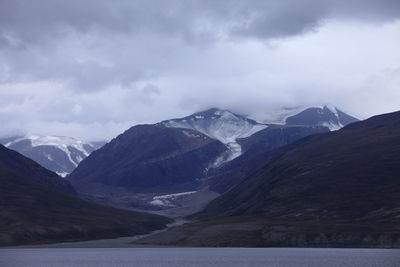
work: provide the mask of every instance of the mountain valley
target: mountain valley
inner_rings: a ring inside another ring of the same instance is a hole
[[[23,156],[4,147],[0,158],[4,200],[7,205],[2,205],[4,220],[3,229],[12,229],[11,234],[2,234],[2,243],[50,242],[56,240],[79,240],[139,234],[162,228],[173,221],[190,220],[191,222],[136,241],[139,245],[217,246],[301,246],[332,247],[400,247],[399,211],[396,205],[398,198],[398,177],[400,113],[385,114],[361,121],[331,106],[317,106],[289,112],[282,112],[274,119],[259,121],[225,110],[211,109],[182,118],[166,120],[159,123],[134,126],[99,148],[68,138],[34,136],[3,139],[8,148],[19,149],[34,158],[47,157],[55,149],[61,150],[72,165],[71,173],[63,179]],[[103,216],[111,217],[93,228],[88,225]],[[32,210],[34,205],[39,212],[21,215],[21,210]],[[56,199],[54,205],[43,206],[50,199]],[[63,166],[54,155],[54,165]],[[26,230],[32,224],[40,230]],[[56,219],[50,219],[50,214],[58,214]],[[17,229],[17,220],[22,223]],[[135,225],[134,230],[127,225]]]
[[[199,211],[207,203],[242,179],[244,175],[230,175],[246,162],[258,154],[280,147],[312,134],[328,132],[329,128],[321,124],[333,124],[338,118],[331,110],[326,108],[309,108],[297,114],[295,118],[289,117],[293,125],[264,124],[226,110],[211,109],[178,119],[173,119],[150,125],[136,125],[90,155],[67,177],[83,198],[103,204],[127,209],[144,210],[166,214],[170,211],[177,217],[177,210],[186,210],[179,216],[185,216],[195,211]],[[172,205],[154,204],[153,198],[160,195],[176,194],[195,191],[190,197],[182,197]],[[305,123],[309,117],[318,117],[322,114],[326,114],[320,119]],[[197,201],[188,201],[193,198]]]

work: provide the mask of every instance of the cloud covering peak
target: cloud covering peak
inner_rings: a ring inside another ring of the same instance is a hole
[[[137,1],[75,0],[66,1],[56,0],[29,1],[17,0],[1,0],[0,5],[0,122],[5,126],[0,134],[22,131],[69,135],[87,139],[99,139],[112,136],[134,123],[153,122],[175,116],[180,116],[212,106],[217,106],[248,114],[265,113],[271,108],[308,103],[331,102],[363,117],[400,108],[399,98],[400,42],[400,2],[395,0],[349,0],[345,1],[309,0],[298,1],[294,0],[224,0],[218,1],[204,0],[172,1],[150,0]],[[101,128],[103,134],[93,134]]]

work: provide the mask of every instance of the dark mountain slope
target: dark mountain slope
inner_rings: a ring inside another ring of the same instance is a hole
[[[257,166],[261,166],[265,164],[265,159],[260,158],[251,162],[247,165],[245,164],[258,155],[274,149],[294,142],[297,140],[310,135],[320,133],[329,132],[328,128],[321,126],[294,126],[272,125],[246,138],[239,139],[238,142],[242,147],[245,152],[237,158],[227,163],[214,171],[217,176],[213,179],[210,182],[211,189],[217,192],[222,193],[229,189],[241,181],[257,168]]]
[[[381,115],[362,122],[352,124],[339,131],[307,137],[291,145],[272,152],[269,162],[256,173],[231,190],[221,197],[212,202],[206,209],[204,214],[246,215],[253,214],[260,214],[272,218],[286,218],[311,220],[316,219],[357,219],[366,218],[383,209],[388,214],[394,214],[384,218],[396,221],[395,214],[399,213],[398,206],[400,199],[400,139],[400,112],[391,114]]]
[[[207,170],[213,163],[226,149],[223,144],[204,135],[194,130],[166,127],[161,124],[141,125],[135,126],[125,132],[112,141],[93,153],[81,163],[69,177],[73,184],[79,189],[81,184],[88,183],[101,183],[105,185],[120,186],[127,188],[148,188],[195,182],[199,178],[204,177]]]
[[[323,126],[292,126],[276,125],[272,125],[256,133],[249,137],[240,139],[238,141],[249,156],[253,156],[265,151],[270,150],[286,145],[309,135],[320,133],[328,132],[330,130]]]
[[[351,116],[343,112],[335,107],[330,107],[326,106],[320,107],[312,107],[305,110],[295,115],[288,117],[285,122],[288,125],[312,125],[317,126],[315,125],[325,126],[332,130],[337,130],[344,126],[345,126],[351,123],[359,121],[358,119]]]
[[[173,236],[179,234],[180,238],[166,243],[178,245],[237,246],[307,246],[330,247],[400,247],[400,163],[400,112],[373,117],[365,121],[351,124],[339,131],[308,136],[292,144],[261,155],[243,166],[249,168],[254,167],[246,179],[212,202],[201,212],[192,217],[201,220],[169,234]],[[164,237],[153,237],[150,243],[165,244]],[[264,162],[261,168],[258,161]]]
[[[2,159],[0,169],[0,245],[8,245],[45,242],[69,241],[89,239],[106,238],[147,233],[154,230],[163,228],[171,220],[164,217],[153,215],[116,209],[91,203],[66,194],[54,188],[54,184],[48,183],[46,179],[53,181],[62,180],[58,176],[39,178],[51,172],[41,167],[37,164],[17,153],[0,146],[1,155],[0,159],[6,158],[6,164]]]
[[[1,172],[7,171],[11,171],[17,175],[31,178],[40,182],[48,185],[54,188],[62,191],[68,194],[75,195],[76,193],[70,183],[64,179],[61,178],[56,174],[44,168],[37,163],[32,160],[27,158],[15,151],[7,148],[0,144],[0,168]]]

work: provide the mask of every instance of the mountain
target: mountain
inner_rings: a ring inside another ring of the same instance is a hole
[[[243,158],[248,158],[258,153],[264,152],[272,148],[289,143],[296,140],[296,132],[299,131],[305,133],[297,135],[303,137],[307,135],[304,131],[314,130],[311,134],[323,131],[324,126],[332,131],[337,130],[351,123],[359,120],[343,112],[339,109],[331,105],[324,105],[314,107],[301,107],[286,109],[281,109],[269,115],[269,119],[264,123],[260,123],[245,116],[236,114],[226,110],[222,110],[214,108],[191,115],[183,118],[167,120],[162,122],[167,127],[191,129],[198,131],[211,138],[218,140],[227,146],[227,153],[223,155],[215,162],[214,167],[219,167],[235,159],[248,152]],[[284,136],[288,133],[294,136],[293,138],[289,138],[289,142],[275,142],[269,138],[265,143],[263,140],[267,135],[271,137],[271,132],[277,129],[287,132],[281,134]],[[272,130],[268,129],[272,126]]]
[[[194,113],[194,114],[183,118],[170,120],[162,122],[165,126],[173,128],[183,128],[198,131],[211,138],[219,141],[227,146],[228,152],[216,161],[214,166],[217,167],[241,155],[242,151],[241,145],[237,141],[236,139],[248,137],[257,132],[267,127],[267,126],[259,123],[244,116],[233,113],[227,110],[221,110],[214,108],[202,112]]]
[[[258,155],[286,145],[294,142],[304,137],[315,134],[329,132],[329,128],[322,126],[298,126],[276,125],[270,125],[270,126],[246,138],[238,139],[238,142],[245,152],[240,156],[225,164],[211,173],[217,176],[209,182],[211,190],[221,193],[226,191],[241,181],[257,168],[257,166],[261,166],[264,164],[263,160],[252,160]],[[251,161],[251,164],[245,164],[250,161]]]
[[[70,137],[52,136],[45,136],[29,135],[31,136],[9,138],[0,140],[2,144],[11,149],[15,150],[39,163],[44,167],[64,177],[68,174],[85,158],[92,152],[105,143],[99,142],[93,144],[84,142]]]
[[[12,172],[19,176],[26,177],[41,183],[70,195],[76,195],[76,193],[68,180],[62,179],[56,174],[44,168],[37,163],[25,157],[19,153],[13,150],[7,148],[0,144],[0,172],[8,171],[6,172]]]
[[[338,130],[344,126],[354,122],[359,121],[358,119],[345,113],[336,107],[329,105],[322,105],[320,106],[301,107],[293,108],[283,109],[276,111],[270,116],[268,120],[268,124],[298,125],[311,126],[323,126],[327,127],[332,131]]]
[[[10,245],[67,241],[107,238],[148,233],[154,230],[162,228],[172,220],[160,216],[128,211],[102,206],[79,199],[73,196],[74,192],[68,181],[59,177],[55,174],[29,159],[14,151],[0,145],[0,245]]]
[[[275,214],[270,207],[273,203],[267,198],[274,197],[274,202],[279,200],[287,202],[289,198],[302,196],[306,201],[310,201],[309,207],[327,205],[334,200],[337,209],[346,210],[337,203],[347,206],[358,205],[355,200],[366,203],[375,199],[384,199],[381,193],[390,188],[386,188],[388,184],[396,185],[400,180],[396,178],[400,173],[400,168],[396,163],[400,156],[400,111],[399,113],[386,115],[350,125],[336,132],[310,136],[283,148],[272,151],[273,156],[262,168],[258,174],[248,178],[218,201],[229,203],[242,203],[238,206],[231,205],[233,209],[224,209],[225,214],[250,214],[254,213]],[[364,193],[369,192],[369,198],[353,199],[352,203],[342,203],[340,193],[356,195],[362,184]],[[227,199],[230,197],[239,198],[245,195],[253,196],[244,202],[239,200]],[[251,190],[262,191],[266,199],[258,199],[261,195]],[[389,116],[393,117],[393,121],[385,120]],[[369,209],[372,205],[367,205],[359,210],[365,208]],[[311,213],[315,212],[319,209],[312,209]],[[307,196],[313,196],[311,201]],[[350,212],[349,216],[356,215]],[[300,204],[298,201],[293,204]],[[288,216],[286,211],[284,216]],[[300,216],[305,216],[305,212]],[[319,192],[324,194],[315,194]]]
[[[221,234],[226,245],[233,245],[244,232],[245,225],[252,225],[253,230],[247,231],[247,239],[252,245],[269,246],[315,246],[400,247],[400,211],[398,205],[400,198],[400,164],[400,111],[373,117],[367,120],[351,124],[338,131],[309,136],[287,146],[262,154],[246,164],[252,164],[256,161],[264,161],[263,165],[254,164],[257,168],[240,183],[208,205],[205,210],[194,217],[204,220],[196,226],[206,234],[208,227],[222,229],[202,238],[215,241]],[[239,229],[236,233],[230,229]],[[223,228],[230,223],[231,227]],[[262,233],[254,236],[255,232]]]
[[[221,110],[213,108],[202,112],[198,112],[186,117],[168,120],[155,124],[134,126],[83,160],[79,165],[68,177],[82,197],[100,203],[129,209],[136,208],[155,210],[191,205],[189,199],[196,199],[193,205],[200,209],[198,200],[202,200],[202,205],[239,182],[243,176],[231,175],[233,171],[239,168],[247,161],[259,154],[290,143],[308,135],[330,131],[327,127],[316,125],[287,125],[261,124],[245,116],[236,114],[226,110]],[[177,198],[173,205],[155,205],[154,199],[161,196],[185,196]],[[195,194],[186,194],[195,190]]]
[[[78,189],[82,190],[85,184],[98,183],[105,185],[141,189],[150,188],[154,190],[161,187],[173,187],[177,185],[188,184],[192,186],[197,183],[198,179],[204,177],[217,158],[226,151],[226,147],[220,142],[210,138],[199,132],[187,129],[165,127],[162,123],[151,125],[138,125],[131,128],[101,148],[94,152],[79,165],[68,178]]]

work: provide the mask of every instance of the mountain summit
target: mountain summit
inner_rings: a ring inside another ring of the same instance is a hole
[[[138,125],[132,127],[84,159],[79,165],[68,177],[78,192],[95,201],[125,208],[134,208],[153,209],[154,198],[164,194],[168,196],[196,191],[208,190],[210,185],[214,185],[213,181],[220,181],[224,183],[212,186],[212,190],[221,193],[240,181],[241,177],[234,179],[225,175],[260,153],[291,143],[305,136],[330,131],[327,127],[319,125],[294,125],[264,124],[227,110],[213,108],[202,112],[198,112],[186,117],[167,120],[156,124]],[[125,195],[121,197],[121,189]],[[143,193],[139,198],[138,192]],[[198,196],[192,193],[191,197]]]
[[[91,153],[98,148],[102,144],[93,144],[84,142],[71,137],[59,136],[50,136],[28,135],[29,136],[22,137],[8,138],[6,142],[4,142],[5,147],[15,150],[27,157],[32,159],[44,167],[64,177],[77,167],[79,163]]]
[[[325,105],[320,107],[310,107],[295,115],[287,117],[285,121],[286,125],[315,125],[324,126],[328,128],[332,131],[337,130],[351,123],[359,121],[358,119],[347,114],[335,107],[330,105]]]
[[[228,149],[228,152],[218,159],[215,163],[215,167],[216,167],[241,155],[242,151],[241,145],[236,140],[240,138],[246,138],[267,127],[267,125],[261,124],[244,116],[233,113],[227,110],[222,110],[213,108],[202,112],[195,113],[192,115],[182,118],[165,121],[161,123],[167,127],[176,128],[182,128],[194,130],[200,132],[209,137],[217,140],[226,145]]]
[[[332,131],[337,130],[351,123],[359,121],[360,120],[344,112],[338,108],[330,104],[325,104],[323,105],[301,106],[285,108],[281,108],[268,112],[262,120],[265,124],[284,125],[292,125],[315,126],[323,126],[328,128]]]

